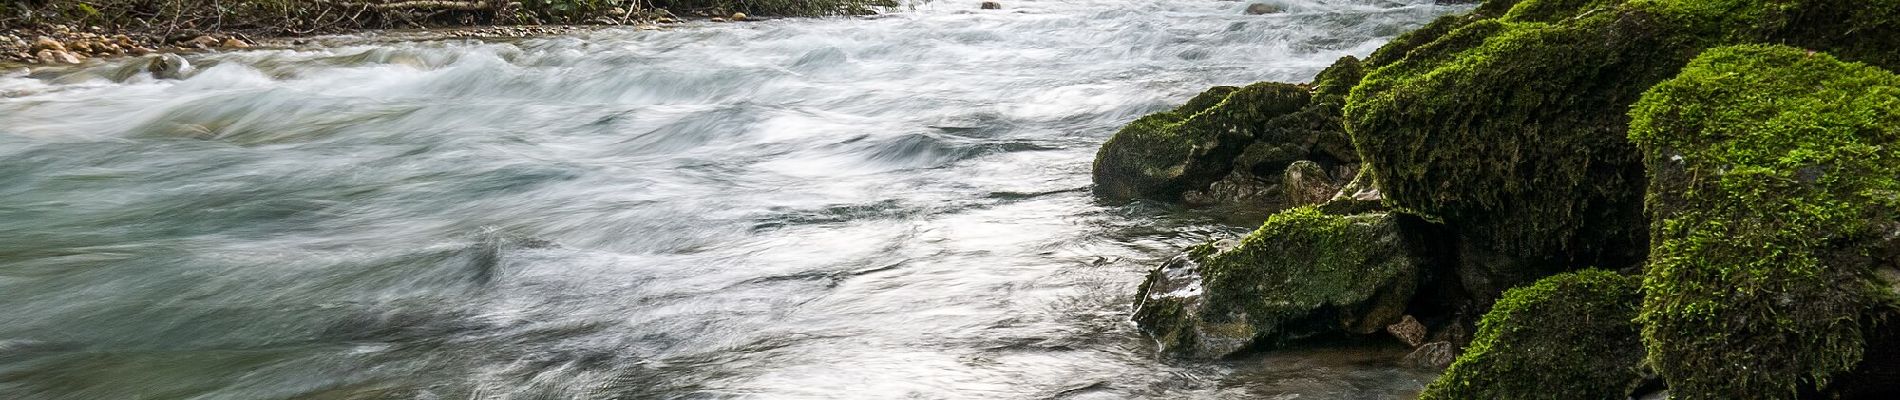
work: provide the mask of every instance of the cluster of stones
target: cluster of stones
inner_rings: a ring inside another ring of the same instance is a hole
[[[1422,393],[1424,398],[1619,399],[1665,391],[1673,398],[1891,397],[1900,388],[1900,258],[1900,118],[1900,0],[1488,0],[1468,14],[1446,17],[1396,39],[1364,60],[1344,58],[1307,85],[1268,83],[1210,89],[1177,109],[1138,119],[1105,143],[1094,164],[1095,192],[1104,198],[1257,208],[1276,213],[1246,238],[1197,245],[1152,271],[1138,294],[1134,319],[1167,353],[1196,358],[1232,357],[1321,336],[1387,335],[1415,349],[1407,363],[1450,370]]]
[[[33,64],[65,65],[80,64],[89,59],[123,56],[136,56],[169,51],[197,51],[216,48],[239,49],[252,47],[251,43],[236,36],[198,35],[177,37],[162,44],[150,39],[119,34],[107,34],[103,28],[95,27],[80,29],[63,25],[55,25],[43,32],[21,36],[10,34],[0,35],[0,56],[6,61]]]

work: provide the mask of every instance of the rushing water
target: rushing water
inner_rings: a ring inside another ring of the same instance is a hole
[[[1360,54],[1451,9],[1425,1],[1297,0],[1281,15],[1243,16],[1244,1],[1007,1],[1003,11],[975,11],[975,1],[932,3],[878,17],[707,24],[664,31],[598,30],[572,36],[506,41],[338,42],[328,46],[193,56],[196,72],[183,80],[155,80],[125,59],[81,68],[7,72],[0,81],[0,399],[58,399],[1079,398],[1366,398],[1407,396],[1432,375],[1396,366],[1403,349],[1365,344],[1342,350],[1296,350],[1225,362],[1183,362],[1161,357],[1127,320],[1132,289],[1149,267],[1185,244],[1245,231],[1212,215],[1147,204],[1103,204],[1088,194],[1092,152],[1122,123],[1185,100],[1209,85],[1307,80],[1340,55]]]

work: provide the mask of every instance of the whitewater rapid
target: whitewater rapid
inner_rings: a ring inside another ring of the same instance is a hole
[[[1343,55],[1366,55],[1390,38],[1458,9],[1421,0],[1284,0],[1285,14],[1243,16],[1246,1],[1003,1],[1005,9],[978,11],[976,1],[923,3],[874,17],[695,24],[666,30],[600,29],[566,36],[512,40],[377,41],[370,37],[328,38],[312,46],[189,56],[196,71],[181,80],[155,80],[133,59],[0,74],[0,399],[373,399],[766,398],[770,399],[1315,398],[1405,397],[1432,377],[1394,365],[1402,349],[1374,346],[1292,351],[1225,362],[1181,362],[1161,357],[1127,320],[1134,286],[1148,269],[1184,245],[1246,231],[1218,213],[1100,202],[1089,195],[1089,165],[1096,147],[1124,123],[1184,101],[1207,86],[1265,81],[1304,82]]]

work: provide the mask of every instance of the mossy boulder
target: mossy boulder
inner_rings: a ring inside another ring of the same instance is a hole
[[[1260,83],[1243,88],[1215,87],[1172,111],[1148,115],[1128,125],[1103,145],[1094,163],[1095,192],[1102,197],[1119,200],[1139,198],[1202,205],[1227,204],[1277,209],[1303,205],[1289,202],[1282,179],[1293,164],[1305,160],[1319,165],[1324,174],[1302,174],[1310,181],[1337,187],[1355,176],[1358,158],[1339,120],[1344,101],[1363,74],[1360,61],[1347,56],[1321,72],[1312,84]]]
[[[1144,198],[1167,201],[1178,201],[1182,192],[1203,188],[1224,176],[1231,170],[1232,161],[1249,144],[1264,121],[1298,111],[1306,105],[1311,96],[1307,89],[1296,85],[1276,83],[1259,83],[1242,88],[1218,87],[1208,90],[1176,110],[1144,116],[1125,127],[1106,142],[1098,153],[1094,164],[1095,192],[1101,196],[1114,199]]]
[[[1370,334],[1400,320],[1417,287],[1421,266],[1410,239],[1403,234],[1401,216],[1383,213],[1342,216],[1325,214],[1312,207],[1298,207],[1273,215],[1263,226],[1236,243],[1199,245],[1152,272],[1139,291],[1135,321],[1170,353],[1202,358],[1218,358],[1250,349],[1273,347],[1295,340],[1331,333]]]
[[[1647,88],[1670,77],[1704,48],[1754,41],[1812,43],[1824,50],[1861,54],[1869,60],[1892,60],[1893,47],[1879,48],[1895,36],[1896,20],[1861,15],[1853,10],[1880,9],[1866,14],[1890,15],[1900,0],[1524,0],[1487,2],[1470,16],[1449,18],[1426,27],[1432,35],[1409,35],[1371,57],[1378,64],[1352,93],[1345,108],[1345,125],[1389,207],[1445,223],[1453,231],[1463,284],[1485,297],[1548,275],[1590,265],[1624,268],[1644,260],[1647,240],[1642,202],[1645,177],[1638,151],[1627,141],[1628,109]],[[1859,42],[1840,35],[1867,35]],[[1832,19],[1849,23],[1818,23]]]
[[[1420,399],[1508,399],[1619,400],[1628,398],[1644,379],[1640,365],[1644,355],[1638,329],[1634,322],[1641,300],[1639,277],[1628,277],[1601,270],[1590,269],[1544,278],[1529,286],[1510,289],[1482,319],[1473,342],[1444,375],[1427,386]]]
[[[1648,201],[1653,249],[1649,257],[1641,319],[1650,362],[1669,385],[1674,398],[1787,398],[1805,392],[1859,389],[1830,387],[1830,383],[1860,366],[1870,350],[1869,337],[1894,337],[1893,317],[1900,305],[1890,283],[1878,277],[1881,269],[1900,265],[1900,116],[1900,76],[1881,69],[1791,47],[1750,45],[1709,50],[1689,64],[1678,76],[1651,89],[1633,109],[1630,139],[1640,147],[1649,170]],[[1887,378],[1888,391],[1900,383]]]

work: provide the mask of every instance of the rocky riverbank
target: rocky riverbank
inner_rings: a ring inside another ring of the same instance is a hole
[[[421,29],[442,30],[435,36],[458,37],[519,37],[553,34],[589,26],[633,26],[650,29],[688,21],[735,22],[765,17],[874,14],[878,8],[898,5],[888,0],[754,1],[701,0],[657,2],[607,0],[447,1],[369,0],[358,2],[302,2],[268,1],[223,5],[200,0],[172,0],[157,2],[102,0],[85,2],[0,1],[0,64],[73,65],[89,59],[158,53],[250,48],[259,45],[285,45],[308,36],[379,30]]]
[[[1169,353],[1197,357],[1227,357],[1272,349],[1309,337],[1387,335],[1420,349],[1409,359],[1452,371],[1426,389],[1426,398],[1622,398],[1667,391],[1675,398],[1792,398],[1881,396],[1900,392],[1893,352],[1900,295],[1900,163],[1891,153],[1900,137],[1900,27],[1900,1],[1488,0],[1468,14],[1444,18],[1395,40],[1363,60],[1345,58],[1307,85],[1273,84],[1215,88],[1177,109],[1132,123],[1104,145],[1094,165],[1097,195],[1113,200],[1139,199],[1283,210],[1237,245],[1205,244],[1158,268],[1138,294],[1136,319]]]

